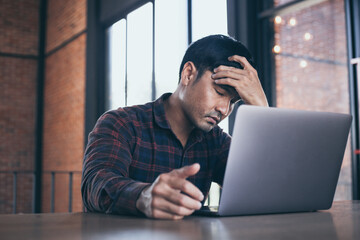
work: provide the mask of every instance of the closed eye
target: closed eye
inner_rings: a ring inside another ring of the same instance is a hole
[[[222,93],[215,89],[216,93],[221,96],[222,96],[226,95]]]

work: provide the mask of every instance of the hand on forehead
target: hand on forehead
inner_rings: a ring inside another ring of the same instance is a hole
[[[225,85],[234,89],[235,89],[238,94],[241,98],[246,104],[262,106],[268,106],[267,100],[258,77],[258,73],[248,61],[245,57],[235,55],[229,57],[228,60],[236,62],[242,65],[243,69],[238,68],[234,67],[221,65],[213,70],[214,73],[211,76],[214,81],[217,85],[221,86]]]
[[[226,71],[243,70],[245,66],[249,67],[249,65],[252,69],[252,65],[248,62],[246,58],[241,56],[235,55],[233,55],[228,57],[228,61],[225,61],[217,63],[215,68],[213,70],[213,74],[214,74],[220,71]],[[224,84],[219,84],[218,86],[225,90],[229,96],[230,95],[233,98],[237,98],[237,100],[241,100],[241,98],[235,88],[232,86]]]

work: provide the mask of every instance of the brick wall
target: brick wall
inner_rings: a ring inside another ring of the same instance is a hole
[[[275,56],[276,71],[276,99],[278,107],[346,113],[349,113],[349,93],[347,63],[346,32],[345,14],[344,7],[344,0],[329,0],[302,10],[292,12],[282,16],[282,23],[274,24],[275,30],[275,44],[281,46],[281,52]],[[335,200],[347,200],[351,199],[351,170],[350,141],[349,139],[335,196]],[[275,5],[282,4],[290,1],[286,0],[275,0]],[[291,19],[296,19],[296,24],[293,26],[289,25]],[[306,33],[310,34],[308,39],[304,38]],[[301,65],[302,60],[305,65]]]
[[[42,212],[50,212],[50,201],[51,171],[81,171],[84,145],[84,115],[85,81],[86,18],[86,0],[68,1],[47,0],[47,4],[45,76],[44,85],[43,148],[43,169]],[[0,0],[0,170],[0,213],[11,213],[13,209],[13,176],[12,171],[34,171],[34,158],[35,154],[37,95],[39,19],[40,0]],[[17,212],[32,212],[33,175],[29,174],[18,174],[17,181]],[[55,174],[55,212],[62,212],[68,211],[69,184],[69,175],[65,173]],[[81,174],[74,174],[72,186],[73,190],[72,211],[81,211],[82,207],[80,191]]]
[[[81,171],[84,145],[84,110],[85,88],[85,72],[86,28],[86,0],[80,0],[74,1],[68,0],[64,1],[48,0],[48,8],[46,54],[44,97],[43,171],[44,169],[43,182],[43,212],[50,212],[51,180],[51,176],[50,171]],[[55,174],[55,202],[54,206],[56,212],[63,212],[68,211],[69,175],[63,173]],[[75,174],[73,181],[73,211],[82,211],[80,188],[80,174]]]
[[[36,55],[38,54],[39,10],[39,0],[0,0],[0,33],[1,31],[0,40],[0,52],[23,54],[29,54]]]
[[[0,94],[0,171],[30,171],[34,170],[35,131],[37,78],[38,54],[39,18],[39,0],[0,0]],[[17,181],[17,212],[32,212],[32,189],[33,179],[32,174],[19,174]],[[11,213],[13,209],[12,201],[13,197],[13,174],[0,173],[0,213]]]

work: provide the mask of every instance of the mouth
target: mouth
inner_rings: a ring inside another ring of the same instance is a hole
[[[220,121],[220,119],[216,117],[209,116],[207,117],[208,121],[209,122],[213,125],[215,125],[219,123]]]

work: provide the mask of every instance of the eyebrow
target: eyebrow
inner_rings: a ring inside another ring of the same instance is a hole
[[[234,96],[234,98],[236,98],[241,99],[237,92],[233,87],[226,85],[218,85],[218,86],[226,91],[230,96]]]

